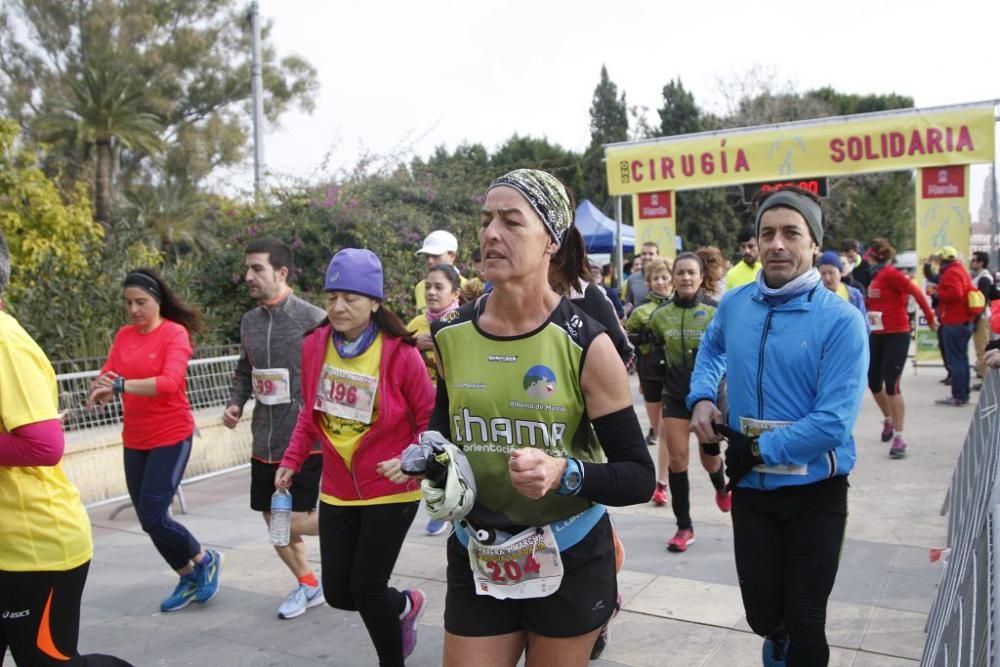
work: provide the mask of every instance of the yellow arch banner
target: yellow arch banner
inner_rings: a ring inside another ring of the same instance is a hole
[[[695,189],[765,181],[889,171],[932,166],[993,162],[994,155],[994,105],[968,105],[950,110],[915,109],[828,118],[751,128],[743,128],[605,146],[606,170],[610,195],[621,195],[654,191]]]

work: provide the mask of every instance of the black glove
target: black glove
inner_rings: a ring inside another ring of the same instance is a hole
[[[764,463],[760,456],[756,437],[749,437],[722,424],[713,424],[713,431],[725,437],[728,443],[725,453],[725,471],[728,478],[727,490],[731,490],[742,478],[752,470],[753,466]]]

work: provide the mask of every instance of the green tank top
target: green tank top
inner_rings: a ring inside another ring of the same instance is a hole
[[[476,505],[468,519],[475,525],[502,528],[510,526],[540,526],[572,516],[590,507],[590,501],[576,496],[561,496],[551,492],[539,500],[528,499],[513,488],[507,468],[511,448],[538,447],[551,456],[576,458],[583,461],[602,462],[604,457],[587,418],[580,381],[581,370],[589,345],[605,329],[566,299],[562,299],[544,324],[534,331],[515,337],[498,337],[484,333],[477,327],[478,318],[486,302],[485,298],[460,308],[432,327],[444,373],[449,400],[449,421],[452,441],[464,451],[475,474],[478,489]]]

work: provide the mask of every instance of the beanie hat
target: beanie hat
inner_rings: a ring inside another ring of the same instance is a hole
[[[775,207],[784,207],[797,211],[804,219],[815,243],[821,246],[823,241],[822,210],[819,204],[809,197],[791,190],[779,190],[766,197],[761,204],[756,214],[755,227],[756,235],[760,235],[760,225],[763,214],[768,210]]]
[[[817,266],[830,265],[835,266],[838,270],[842,272],[844,268],[839,254],[831,250],[829,250],[822,253],[819,258]]]
[[[379,258],[368,249],[345,248],[335,254],[330,263],[326,272],[324,288],[327,291],[345,291],[359,294],[379,301],[383,300],[383,270]]]

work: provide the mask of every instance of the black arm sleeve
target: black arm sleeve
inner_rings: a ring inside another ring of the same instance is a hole
[[[650,499],[655,489],[655,469],[644,440],[644,435],[634,410],[631,406],[596,419],[592,423],[600,443],[608,459],[608,463],[600,464],[580,461],[584,474],[578,495],[599,503],[614,506],[622,506],[644,503]]]
[[[440,432],[447,439],[451,442],[450,425],[450,421],[448,417],[449,402],[446,384],[443,378],[438,377],[435,404],[429,419],[427,429]]]

